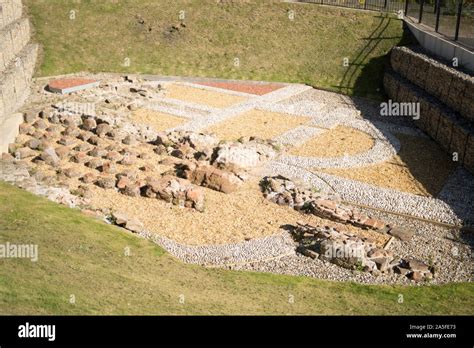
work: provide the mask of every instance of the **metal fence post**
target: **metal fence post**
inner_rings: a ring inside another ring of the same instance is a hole
[[[441,9],[441,0],[437,0],[436,3],[436,17],[435,32],[438,32],[439,28],[440,13]]]
[[[458,0],[457,17],[455,35],[454,40],[456,41],[458,40],[460,25],[461,16],[462,12],[462,0]]]
[[[408,14],[408,10],[409,0],[406,0],[405,3],[404,17],[405,16],[409,15]]]
[[[418,23],[421,23],[422,19],[423,10],[424,0],[421,0],[420,3],[420,9]]]
[[[384,3],[384,8],[386,9],[387,8],[387,4],[388,0],[385,0]]]

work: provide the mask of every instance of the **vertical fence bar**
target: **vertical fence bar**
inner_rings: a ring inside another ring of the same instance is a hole
[[[422,21],[423,10],[424,0],[421,0],[420,3],[420,9],[418,23],[421,23]]]
[[[435,32],[438,32],[439,28],[440,13],[441,9],[441,0],[437,0],[436,3],[436,17]]]
[[[460,25],[462,10],[462,0],[458,0],[457,16],[456,25],[455,35],[454,40],[456,41],[458,40]]]
[[[388,0],[385,0],[384,3],[384,9],[388,8],[387,7]]]
[[[405,3],[405,5],[404,16],[408,16],[408,10],[409,4],[409,0],[406,0]]]

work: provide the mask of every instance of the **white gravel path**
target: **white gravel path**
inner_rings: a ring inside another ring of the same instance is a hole
[[[323,130],[318,128],[311,127],[305,126],[300,126],[295,128],[276,137],[272,139],[280,144],[296,146],[300,145],[323,132]]]

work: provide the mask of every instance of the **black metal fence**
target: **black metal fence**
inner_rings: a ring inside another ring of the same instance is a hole
[[[474,0],[406,0],[405,11],[405,15],[413,18],[420,23],[424,24],[432,28],[437,32],[451,39],[459,42],[470,48],[474,48]]]
[[[421,23],[431,28],[437,32],[474,50],[474,0],[296,0],[302,2],[360,9],[399,13],[412,18],[419,23]]]
[[[403,11],[405,7],[405,0],[298,0],[299,2],[303,2],[319,4],[360,9],[380,11],[387,12],[396,12]]]

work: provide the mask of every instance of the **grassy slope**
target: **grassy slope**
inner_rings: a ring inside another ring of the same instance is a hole
[[[25,0],[37,32],[37,39],[44,47],[44,59],[38,75],[52,75],[82,71],[138,72],[171,75],[221,77],[226,78],[283,81],[307,83],[316,87],[339,91],[338,86],[349,87],[341,90],[350,94],[355,84],[359,95],[374,96],[378,94],[383,69],[384,55],[401,40],[402,29],[400,20],[383,18],[377,12],[364,12],[304,4],[287,4],[269,0],[255,0],[248,4],[219,4],[214,0],[119,0],[83,0],[79,3],[72,0]],[[171,26],[179,24],[179,13],[181,9],[185,11],[185,27],[172,34],[167,34]],[[288,10],[295,10],[295,18],[292,22],[288,17]],[[343,68],[343,58],[348,58],[352,66]],[[125,58],[130,58],[130,67],[123,67]],[[240,67],[234,67],[234,58],[240,58]],[[77,17],[72,21],[69,16],[72,9]],[[144,24],[138,24],[138,17],[144,18]]]
[[[78,211],[60,206],[0,182],[0,243],[36,243],[39,247],[39,261],[35,263],[25,259],[0,259],[0,314],[362,314],[473,314],[472,298],[474,294],[472,284],[456,284],[444,286],[404,287],[374,286],[364,286],[355,284],[320,281],[308,278],[211,269],[182,264],[153,244],[114,227],[84,216]],[[73,305],[68,302],[71,294],[75,295],[77,303]],[[399,294],[403,294],[405,302],[401,305],[397,302]],[[130,247],[131,256],[124,256],[125,247]],[[182,293],[185,297],[185,304],[179,304],[179,297]],[[294,295],[294,303],[290,304],[288,300],[290,295]]]

